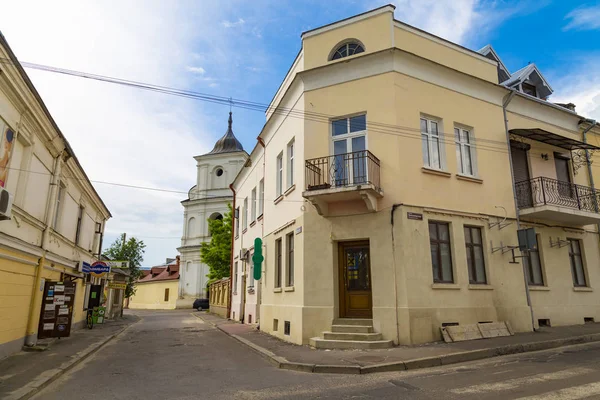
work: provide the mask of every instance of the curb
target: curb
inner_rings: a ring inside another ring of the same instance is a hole
[[[501,356],[539,351],[568,346],[596,342],[600,342],[600,333],[521,344],[512,344],[492,348],[461,352],[438,356],[401,361],[375,364],[367,366],[351,365],[326,365],[292,362],[242,337],[229,333],[213,323],[202,319],[229,336],[248,346],[268,361],[280,369],[309,373],[364,374],[421,369],[479,360]]]
[[[138,323],[142,320],[141,316],[138,320],[126,326],[110,336],[99,342],[95,343],[76,355],[75,357],[54,369],[49,370],[43,373],[36,379],[23,388],[19,389],[12,395],[5,398],[5,400],[24,400],[30,398],[45,388],[64,374],[72,369],[80,363],[94,354],[107,344],[132,326]]]

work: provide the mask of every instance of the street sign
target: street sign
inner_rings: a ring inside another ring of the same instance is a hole
[[[129,261],[104,261],[105,264],[113,268],[129,268]]]
[[[91,264],[89,273],[94,276],[99,277],[103,276],[111,271],[111,267],[106,264],[106,263],[102,261],[98,261]]]
[[[118,289],[125,290],[127,285],[126,283],[116,282],[109,282],[108,284],[108,288],[111,289]]]
[[[87,262],[83,261],[80,261],[79,266],[79,271],[85,273],[90,273],[91,264]]]

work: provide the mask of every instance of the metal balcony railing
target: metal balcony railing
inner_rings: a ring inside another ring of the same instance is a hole
[[[376,190],[380,190],[380,160],[367,150],[359,151],[311,159],[305,161],[305,169],[307,190],[315,190],[373,184]]]
[[[545,177],[539,177],[525,181],[517,182],[515,185],[517,200],[519,209],[529,208],[544,205],[552,205],[578,209],[584,211],[598,213],[600,201],[600,192],[595,192],[592,188]]]

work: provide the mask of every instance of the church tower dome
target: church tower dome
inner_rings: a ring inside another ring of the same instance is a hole
[[[224,136],[219,139],[215,144],[214,148],[208,154],[217,154],[244,151],[242,144],[238,141],[234,134],[232,130],[232,112],[229,112],[228,128]]]

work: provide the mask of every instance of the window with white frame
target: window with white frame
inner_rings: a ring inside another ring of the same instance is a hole
[[[281,196],[283,191],[282,192],[283,186],[283,153],[281,153],[277,156],[276,167],[277,165],[276,178],[276,193],[277,197]]]
[[[58,230],[58,224],[60,217],[60,216],[62,209],[62,204],[64,201],[64,194],[66,187],[60,182],[58,186],[58,195],[57,195],[55,211],[54,218],[52,226],[54,230]]]
[[[465,175],[476,176],[475,161],[475,151],[473,137],[471,130],[465,129],[466,128],[455,127],[454,131],[455,135],[456,151],[458,167],[459,173]]]
[[[259,183],[259,189],[258,214],[259,216],[263,215],[264,209],[264,179],[261,179]]]
[[[84,212],[84,207],[80,204],[78,212],[78,216],[76,224],[75,245],[79,245],[80,238],[83,220]]]
[[[335,186],[345,186],[355,184],[365,183],[369,180],[367,168],[366,157],[367,144],[366,141],[367,134],[366,119],[366,114],[362,114],[356,116],[333,120],[331,126],[332,142],[334,174],[334,182]]]
[[[439,130],[439,121],[434,120],[429,118],[421,117],[420,121],[420,125],[422,141],[423,160],[425,166],[437,169],[443,169],[441,146],[441,138]]]
[[[252,189],[251,196],[251,221],[255,221],[256,219],[256,208],[257,204],[256,193],[256,187]]]
[[[247,196],[244,200],[243,207],[243,215],[242,224],[243,230],[247,229],[248,213],[248,198]]]
[[[236,237],[239,236],[240,230],[240,207],[237,207],[235,211],[234,217],[235,221],[235,235]]]
[[[288,188],[294,185],[294,151],[295,141],[293,138],[292,141],[288,144],[287,149],[287,178]]]

